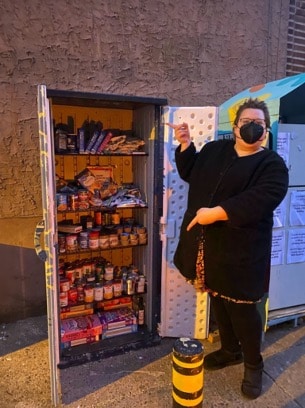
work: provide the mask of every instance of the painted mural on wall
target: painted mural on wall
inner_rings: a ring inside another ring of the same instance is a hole
[[[253,86],[237,94],[219,106],[219,123],[218,130],[219,136],[230,135],[232,131],[233,121],[238,108],[247,98],[256,98],[264,100],[268,104],[271,120],[271,131],[275,136],[277,132],[277,125],[279,121],[279,115],[280,99],[305,83],[305,73],[300,74],[289,77],[286,77],[278,80],[263,84]]]

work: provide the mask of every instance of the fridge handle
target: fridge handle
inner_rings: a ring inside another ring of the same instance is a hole
[[[44,232],[45,228],[44,220],[41,221],[37,223],[34,235],[34,245],[37,256],[44,262],[47,260],[47,255],[46,251],[41,248],[40,241],[41,234]]]

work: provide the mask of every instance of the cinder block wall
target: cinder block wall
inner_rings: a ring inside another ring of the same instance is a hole
[[[45,313],[45,291],[44,266],[38,259],[33,248],[33,236],[36,223],[42,218],[39,149],[37,126],[36,87],[43,82],[49,88],[144,96],[166,97],[170,105],[218,105],[246,87],[280,78],[285,76],[287,33],[289,1],[239,0],[232,2],[221,0],[135,0],[123,1],[73,0],[30,0],[23,2],[0,0],[1,9],[0,24],[0,159],[1,163],[0,180],[0,282],[0,321],[10,321]]]

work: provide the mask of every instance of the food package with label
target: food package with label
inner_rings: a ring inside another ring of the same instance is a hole
[[[134,333],[138,331],[138,326],[137,324],[134,324],[123,327],[105,330],[106,331],[102,333],[101,338],[103,340],[117,336],[130,333]]]
[[[135,313],[132,309],[127,307],[124,307],[116,310],[99,312],[98,315],[104,331],[105,330],[115,329],[124,327],[132,325],[137,323],[137,321]]]
[[[99,191],[101,199],[104,199],[113,195],[117,193],[118,189],[118,185],[113,178],[113,166],[109,165],[110,166],[88,166],[81,172],[75,177],[80,184],[80,185],[89,191],[93,195],[98,191]]]
[[[85,344],[89,344],[98,342],[100,339],[100,335],[95,335],[97,336],[91,336],[82,338],[61,343],[61,349],[66,349],[71,347],[80,345]]]
[[[132,306],[132,299],[129,295],[128,297],[124,296],[125,297],[121,297],[110,300],[106,300],[104,299],[103,301],[97,302],[96,306],[98,309],[105,310],[105,311],[108,310],[118,309],[123,307],[127,307],[131,308]]]
[[[80,339],[101,335],[102,331],[102,325],[99,318],[95,313],[93,315],[64,319],[61,322],[61,342],[63,343],[75,340]]]

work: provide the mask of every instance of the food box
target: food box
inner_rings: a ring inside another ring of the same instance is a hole
[[[71,234],[75,233],[76,234],[82,231],[82,225],[78,224],[70,224],[70,225],[58,223],[58,231],[62,233],[67,233]]]
[[[113,181],[113,166],[88,166],[75,177],[82,186],[93,194],[95,193],[95,190],[104,190],[105,186]],[[114,191],[117,192],[117,186]]]
[[[102,325],[103,331],[105,330],[116,329],[124,327],[133,325],[137,323],[137,319],[133,310],[127,307],[124,307],[116,310],[106,311],[100,312],[98,313],[100,321]]]
[[[92,309],[93,307],[93,303],[80,303],[76,304],[68,304],[68,306],[61,307],[61,312],[83,311],[87,309]]]
[[[132,333],[137,332],[138,328],[137,324],[133,324],[128,326],[117,328],[111,329],[103,331],[102,336],[102,340],[109,338],[110,338],[124,334]]]
[[[66,342],[70,341],[89,337],[94,336],[101,335],[102,331],[102,326],[99,317],[95,314],[91,315],[72,318],[64,319],[61,322],[61,342]]]
[[[80,303],[78,304],[68,304],[68,306],[61,307],[60,310],[60,317],[61,319],[65,319],[75,317],[86,315],[90,315],[94,314],[93,303]]]
[[[97,302],[96,307],[99,309],[105,310],[109,310],[118,309],[123,307],[127,307],[131,308],[132,306],[132,300],[131,296],[124,296],[126,297],[121,297],[109,300],[105,300]]]
[[[69,310],[61,311],[60,314],[60,318],[63,319],[72,318],[87,315],[91,315],[94,313],[94,309],[92,308],[87,308],[89,309],[81,310]]]
[[[82,338],[61,343],[61,348],[64,349],[84,344],[89,344],[97,342],[100,340],[100,335],[95,335],[97,336],[91,336]]]

